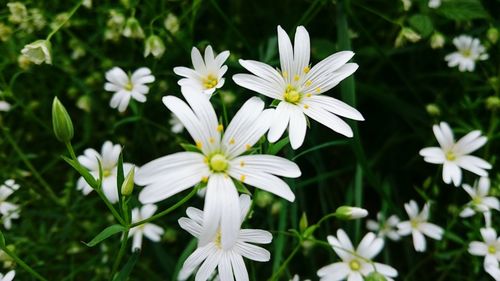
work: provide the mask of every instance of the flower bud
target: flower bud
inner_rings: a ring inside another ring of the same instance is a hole
[[[88,9],[91,9],[92,7],[92,0],[83,0],[82,5]]]
[[[62,103],[61,103],[56,96],[53,101],[52,110],[52,117],[53,129],[56,137],[59,141],[64,142],[69,142],[73,138],[74,132],[73,125],[70,117],[68,113]]]
[[[437,32],[436,32],[431,36],[430,41],[430,45],[432,49],[436,49],[441,48],[443,47],[445,43],[445,39],[443,35],[441,33]]]
[[[9,111],[11,109],[11,105],[8,102],[0,100],[0,113],[1,111],[5,112]]]
[[[28,15],[28,13],[26,7],[23,3],[19,2],[11,2],[7,4],[8,7],[10,12],[9,21],[13,23],[18,24],[22,22],[27,19]]]
[[[487,109],[492,110],[496,110],[500,109],[500,98],[496,96],[491,96],[486,99],[486,105]]]
[[[364,281],[387,281],[387,280],[384,275],[381,274],[377,272],[373,272],[371,273],[365,277]]]
[[[301,218],[299,222],[299,228],[300,232],[304,232],[308,227],[308,221],[307,216],[305,212],[303,212]]]
[[[159,36],[155,35],[152,35],[147,38],[145,42],[145,46],[144,57],[148,57],[151,53],[155,58],[160,58],[164,53],[166,48],[163,42]]]
[[[126,22],[125,27],[123,30],[122,35],[126,37],[131,38],[139,39],[144,38],[144,33],[142,29],[138,20],[134,17],[129,17]]]
[[[132,167],[131,169],[124,180],[121,187],[121,194],[124,196],[129,196],[132,194],[134,187],[134,183],[135,167]]]
[[[401,0],[403,5],[403,10],[405,11],[409,11],[412,5],[412,4],[411,0]]]
[[[177,33],[180,27],[179,21],[177,17],[177,16],[173,15],[175,14],[169,13],[166,18],[164,22],[165,29],[169,31],[169,32],[173,34]]]
[[[432,116],[436,117],[440,115],[440,108],[435,104],[429,104],[427,105],[426,106],[426,110],[429,115]]]
[[[421,36],[416,32],[412,29],[407,27],[404,27],[401,32],[404,37],[409,41],[414,43],[417,42],[421,39]]]
[[[368,215],[368,211],[364,209],[356,207],[346,206],[342,206],[338,208],[337,207],[335,214],[337,218],[344,220],[351,220],[365,217]]]
[[[487,37],[490,42],[494,44],[498,41],[499,37],[499,32],[497,28],[491,27],[487,30]]]
[[[0,22],[0,40],[4,42],[6,42],[10,37],[12,33],[12,28]]]
[[[24,48],[20,52],[25,56],[32,62],[39,65],[43,63],[52,64],[51,53],[51,45],[49,41],[45,40],[38,40],[24,46]]]

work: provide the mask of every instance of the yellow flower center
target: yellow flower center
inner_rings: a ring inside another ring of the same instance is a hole
[[[124,90],[131,91],[133,88],[133,83],[132,85],[131,81],[127,82],[127,83],[124,88],[126,89]]]
[[[111,174],[111,170],[107,169],[103,169],[103,177],[105,178],[110,176]]]
[[[203,87],[206,89],[210,89],[216,87],[218,83],[218,79],[214,76],[211,74],[210,73],[203,81]]]
[[[472,53],[470,49],[466,49],[461,51],[462,56],[468,58],[466,57],[470,57]]]
[[[210,169],[215,172],[223,172],[227,169],[228,165],[228,162],[225,156],[221,154],[214,154],[214,155],[210,157],[209,164]]]
[[[482,198],[478,196],[474,196],[476,197],[473,197],[472,202],[476,205],[481,204],[482,202]]]
[[[349,262],[349,267],[354,271],[358,271],[361,267],[361,266],[360,262],[356,260],[353,260]]]
[[[283,96],[285,101],[290,103],[297,104],[301,99],[301,93],[296,90],[293,86],[289,85],[288,85],[285,90],[284,96]]]
[[[419,224],[419,221],[415,220],[410,220],[411,227],[414,228],[418,228]]]
[[[456,155],[452,152],[454,151],[447,151],[445,155],[446,159],[450,161],[454,161],[456,159]]]
[[[488,253],[490,254],[494,254],[496,253],[496,249],[495,246],[491,245],[488,247]]]
[[[218,229],[216,235],[214,242],[216,246],[218,249],[222,249],[221,240],[221,233],[220,229]]]

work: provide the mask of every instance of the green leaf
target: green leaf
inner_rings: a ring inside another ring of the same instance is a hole
[[[409,18],[409,22],[410,26],[416,30],[422,37],[427,37],[431,35],[434,29],[431,19],[428,16],[420,14],[416,14]]]
[[[201,152],[199,148],[196,145],[184,143],[179,144],[187,151],[192,152]]]
[[[489,18],[486,11],[479,0],[454,0],[452,1],[443,1],[442,5],[437,9],[437,12],[451,20],[460,20],[464,21],[468,20]]]
[[[289,138],[288,136],[283,139],[275,143],[270,143],[268,151],[268,154],[275,155],[285,147],[289,142]]]
[[[91,247],[92,247],[98,244],[104,240],[115,234],[125,231],[125,227],[121,225],[116,224],[110,226],[106,228],[102,231],[89,242],[87,243],[83,242],[86,246]]]
[[[113,280],[114,281],[126,281],[131,272],[133,268],[137,262],[139,258],[140,254],[140,250],[136,250],[129,259],[125,265],[119,273]]]
[[[1,230],[0,233],[0,249],[4,249],[6,247],[4,235],[3,234]]]
[[[122,195],[121,188],[124,180],[123,161],[123,150],[122,150],[119,155],[117,167],[117,192],[119,200],[119,204],[121,207],[122,203]]]

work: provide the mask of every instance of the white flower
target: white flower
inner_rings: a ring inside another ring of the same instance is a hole
[[[224,63],[230,55],[229,51],[224,51],[216,56],[215,56],[212,48],[210,45],[206,47],[204,54],[204,60],[200,52],[196,47],[192,47],[191,57],[194,69],[192,69],[185,67],[176,67],[173,69],[175,74],[184,77],[177,82],[180,86],[188,84],[195,85],[201,88],[205,94],[209,97],[216,91],[214,90],[221,88],[224,84],[225,80],[223,77],[228,68]]]
[[[171,13],[169,13],[165,19],[164,22],[164,26],[166,30],[173,34],[177,33],[180,27],[180,23],[176,15]]]
[[[434,164],[443,164],[442,178],[445,183],[449,184],[453,182],[455,186],[460,186],[462,179],[462,172],[460,168],[467,170],[475,174],[483,177],[489,175],[484,169],[491,169],[492,165],[480,158],[468,154],[475,151],[484,145],[487,141],[486,136],[481,136],[481,132],[477,130],[469,133],[456,142],[452,130],[446,122],[442,122],[438,125],[434,125],[433,130],[434,134],[441,147],[428,147],[420,150],[419,154],[424,157],[424,161]]]
[[[484,264],[485,271],[492,277],[493,277],[495,281],[500,281],[500,269],[498,265],[499,264],[495,265],[494,263]]]
[[[424,235],[436,240],[441,240],[444,232],[442,228],[434,224],[428,222],[429,216],[429,203],[425,204],[421,212],[419,212],[419,208],[417,204],[413,199],[410,202],[404,205],[406,211],[410,220],[401,222],[397,225],[398,229],[398,233],[403,236],[407,235],[412,234],[414,247],[416,251],[421,252],[426,251],[426,241]]]
[[[1,273],[0,274],[0,281],[10,281],[14,280],[15,275],[15,271],[13,270],[10,271],[5,274],[5,275]]]
[[[184,130],[184,126],[182,122],[178,119],[176,115],[172,115],[169,121],[169,123],[171,127],[171,132],[177,134],[181,133]]]
[[[448,67],[454,67],[458,65],[460,71],[463,72],[467,71],[472,72],[475,68],[475,62],[479,60],[485,60],[489,57],[484,46],[480,43],[479,39],[475,38],[465,35],[461,35],[453,39],[453,43],[459,51],[446,55],[445,59],[448,63]]]
[[[12,225],[11,219],[18,219],[20,211],[19,205],[6,201],[10,195],[14,192],[19,189],[20,186],[12,179],[5,181],[0,187],[0,213],[2,216],[2,221],[4,225],[5,229],[10,229]]]
[[[295,274],[291,280],[289,281],[300,281],[300,279],[299,275]],[[305,279],[302,281],[310,281],[310,279]]]
[[[162,228],[155,224],[151,223],[146,223],[130,229],[129,236],[133,236],[132,249],[133,252],[137,249],[141,249],[142,245],[142,239],[144,235],[150,240],[155,242],[159,242],[164,232]],[[134,208],[132,211],[132,223],[135,223],[151,217],[157,211],[157,206],[152,204],[148,204],[138,208]]]
[[[264,102],[256,97],[249,99],[236,114],[224,133],[223,126],[219,123],[214,109],[208,99],[200,98],[201,90],[190,86],[182,86],[182,92],[190,106],[175,96],[167,96],[162,99],[164,103],[181,121],[194,140],[199,151],[180,152],[165,156],[150,162],[141,167],[136,175],[136,184],[146,186],[139,194],[139,199],[143,204],[158,202],[197,184],[201,182],[207,182],[205,201],[203,225],[203,232],[199,242],[205,246],[217,231],[220,222],[222,234],[222,245],[231,244],[237,238],[233,235],[241,224],[237,215],[239,208],[238,193],[234,184],[233,179],[275,194],[289,201],[294,201],[295,197],[288,184],[276,176],[295,178],[301,175],[300,170],[296,164],[289,160],[276,156],[255,154],[251,155],[245,155],[268,129],[273,113],[271,109],[264,110]]]
[[[162,40],[159,36],[155,35],[152,35],[147,38],[145,42],[145,46],[144,57],[148,57],[151,53],[155,58],[161,58],[164,53],[166,49],[164,44]]]
[[[375,234],[370,232],[365,235],[355,250],[351,241],[345,232],[341,228],[337,232],[337,237],[331,235],[327,237],[329,243],[332,247],[336,254],[340,257],[342,261],[325,266],[318,270],[317,274],[320,278],[320,281],[337,281],[347,279],[347,281],[362,281],[364,277],[375,271],[383,275],[389,280],[394,280],[390,277],[397,277],[398,273],[393,267],[380,263],[372,262],[372,259],[383,249],[384,243],[384,239],[377,238]]]
[[[468,217],[474,215],[476,211],[482,213],[490,211],[492,209],[500,211],[500,202],[496,197],[492,196],[488,196],[489,191],[490,187],[490,180],[486,177],[481,177],[478,182],[476,181],[473,188],[467,184],[462,185],[463,189],[468,193],[472,200],[468,203],[466,207],[460,214],[461,217]]]
[[[485,270],[489,265],[492,265],[498,267],[500,259],[500,237],[497,237],[496,231],[492,228],[481,228],[480,231],[484,242],[478,241],[474,241],[469,244],[468,250],[471,255],[480,256],[484,256],[484,266]]]
[[[11,107],[11,106],[8,102],[4,101],[0,101],[0,111],[6,112],[10,111]]]
[[[367,229],[371,231],[378,232],[377,235],[382,238],[387,237],[393,241],[397,241],[401,238],[397,230],[397,224],[401,221],[396,215],[392,215],[385,220],[380,212],[377,214],[377,221],[372,220],[368,220],[366,224]]]
[[[354,108],[334,98],[320,94],[332,89],[345,78],[351,75],[359,66],[354,63],[347,63],[353,56],[354,52],[346,51],[335,53],[311,68],[310,61],[310,51],[309,34],[303,26],[297,27],[293,49],[290,39],[284,30],[278,25],[278,43],[280,58],[281,72],[270,66],[257,61],[247,60],[239,60],[240,64],[253,74],[238,74],[233,76],[234,82],[243,87],[280,101],[276,109],[276,115],[271,124],[268,136],[269,142],[276,142],[283,134],[287,127],[291,145],[294,150],[302,145],[306,134],[307,124],[306,115],[333,130],[348,137],[352,137],[353,133],[348,124],[341,119],[337,115],[356,120],[364,120],[361,114]]]
[[[429,0],[428,5],[429,8],[437,8],[441,6],[441,0]]]
[[[45,40],[38,40],[26,45],[21,51],[22,54],[32,62],[39,65],[43,63],[52,64],[51,53],[51,45],[49,41]]]
[[[199,244],[197,249],[186,259],[179,273],[178,280],[186,280],[198,268],[195,281],[207,281],[217,267],[218,271],[218,276],[221,281],[245,281],[249,280],[248,273],[244,262],[243,257],[256,261],[265,262],[270,260],[270,253],[263,248],[251,244],[251,243],[262,244],[267,244],[271,242],[273,236],[269,232],[257,229],[241,229],[239,224],[236,234],[237,238],[234,243],[223,245],[224,233],[220,231],[220,225],[215,225],[219,230],[214,234],[206,245]],[[189,218],[184,217],[179,219],[180,226],[196,238],[201,239],[202,231],[202,226],[204,219],[204,212],[193,207],[189,207],[186,212]],[[239,218],[240,222],[244,219],[249,209],[251,203],[249,195],[241,195],[239,199],[239,208],[235,213]]]
[[[91,148],[85,150],[84,155],[78,156],[78,160],[83,167],[87,168],[92,176],[97,180],[99,177],[99,161],[101,164],[103,173],[102,186],[102,190],[107,199],[112,203],[118,202],[119,197],[117,185],[117,169],[118,159],[121,151],[121,147],[119,144],[113,145],[110,141],[106,141],[103,145],[100,153]],[[88,195],[93,189],[88,184],[83,177],[80,177],[77,183],[77,189],[82,191],[83,195]],[[123,163],[124,175],[128,174],[133,165],[129,163]]]
[[[110,108],[118,108],[119,112],[124,112],[130,101],[131,97],[137,101],[143,103],[147,100],[145,95],[149,92],[149,87],[144,84],[155,82],[155,77],[151,73],[150,69],[146,67],[142,67],[133,72],[131,76],[127,75],[120,67],[113,67],[112,69],[106,72],[105,76],[108,82],[106,82],[104,88],[106,91],[115,92],[110,101]]]

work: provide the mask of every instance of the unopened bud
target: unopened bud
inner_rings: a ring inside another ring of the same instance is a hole
[[[269,205],[273,202],[273,196],[269,193],[265,191],[259,191],[256,195],[254,200],[255,204],[261,208],[263,208]]]
[[[125,27],[123,30],[123,36],[130,38],[140,39],[144,38],[144,34],[143,30],[140,25],[139,21],[134,17],[129,17],[126,22]]]
[[[160,58],[164,53],[166,49],[164,44],[160,37],[156,35],[152,35],[147,38],[145,42],[145,46],[144,57],[148,57],[151,53],[155,58]]]
[[[301,218],[299,222],[299,229],[301,233],[305,231],[308,227],[308,221],[307,216],[305,212],[303,212]]]
[[[344,220],[351,220],[365,217],[368,215],[368,211],[364,209],[356,207],[346,206],[342,206],[338,208],[337,207],[335,214],[337,218]]]
[[[12,33],[12,28],[0,22],[0,41],[6,42],[10,37]]]
[[[490,42],[494,44],[498,41],[499,37],[499,33],[498,29],[494,27],[490,27],[487,31],[487,37]]]
[[[437,32],[436,32],[431,36],[430,41],[430,45],[432,49],[436,49],[441,48],[443,47],[445,43],[445,39],[443,35],[441,33]]]
[[[407,27],[404,27],[401,32],[404,37],[409,41],[414,43],[417,42],[421,39],[421,36],[416,32],[412,29]]]
[[[70,117],[68,113],[62,103],[61,103],[56,96],[53,101],[52,110],[52,117],[53,129],[56,137],[59,141],[64,142],[69,142],[73,138],[74,132],[73,125]]]
[[[24,46],[24,47],[21,51],[22,54],[32,62],[39,65],[43,63],[52,64],[51,53],[51,45],[49,41],[45,40],[38,40],[31,43]]]
[[[124,196],[129,196],[132,194],[134,187],[134,183],[135,167],[132,167],[131,169],[124,180],[121,187],[121,194]]]
[[[432,116],[436,117],[440,115],[440,108],[435,104],[429,104],[427,105],[426,106],[426,110],[429,115]]]
[[[491,96],[487,98],[486,103],[486,107],[491,110],[496,110],[500,109],[500,98],[496,96]]]
[[[165,29],[167,29],[170,33],[174,34],[179,31],[180,26],[178,18],[174,14],[170,13],[169,13],[166,18],[164,22]]]
[[[387,281],[386,277],[383,275],[377,272],[373,272],[366,276],[364,280],[367,281]]]

